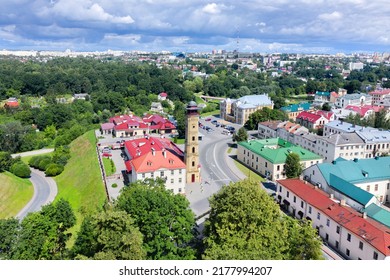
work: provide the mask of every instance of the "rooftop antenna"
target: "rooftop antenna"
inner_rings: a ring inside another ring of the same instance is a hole
[[[239,26],[237,25],[235,26],[236,42],[236,48],[235,52],[237,53],[237,57],[238,59],[239,47]]]

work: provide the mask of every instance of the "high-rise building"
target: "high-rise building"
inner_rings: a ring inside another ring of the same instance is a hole
[[[200,182],[201,178],[200,176],[199,153],[198,132],[199,110],[197,104],[193,101],[188,103],[186,110],[187,110],[186,122],[185,143],[185,152],[186,174],[186,182],[189,183]]]

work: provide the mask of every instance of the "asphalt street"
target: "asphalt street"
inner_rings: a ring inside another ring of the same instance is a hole
[[[57,194],[57,186],[53,178],[47,177],[45,175],[42,171],[37,170],[31,168],[31,174],[30,181],[32,182],[34,189],[34,194],[32,198],[29,202],[16,216],[17,218],[22,219],[29,213],[39,211],[41,207],[52,202]]]

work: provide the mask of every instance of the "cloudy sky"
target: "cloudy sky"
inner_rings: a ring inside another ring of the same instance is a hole
[[[390,9],[389,0],[227,0],[67,0],[1,0],[0,11],[0,49],[17,50],[57,50],[62,51],[66,49],[78,51],[133,50],[158,51],[164,50],[189,52],[225,49],[231,51],[237,48],[241,51],[258,52],[348,53],[361,51],[370,52],[390,52]]]

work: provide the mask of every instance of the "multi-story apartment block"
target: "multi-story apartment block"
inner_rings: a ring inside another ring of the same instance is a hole
[[[301,219],[307,219],[312,221],[312,226],[317,229],[319,235],[327,244],[336,250],[347,259],[358,260],[390,260],[390,237],[389,228],[367,216],[367,214],[358,212],[352,208],[347,206],[343,200],[338,201],[316,187],[305,181],[297,179],[277,180],[277,199],[284,208],[295,217]]]
[[[371,105],[372,103],[372,96],[362,93],[355,93],[353,94],[348,94],[337,98],[335,104],[336,108],[344,108],[349,105],[363,106],[364,105]]]
[[[155,178],[159,177],[165,180],[166,189],[172,190],[176,194],[185,192],[186,174],[186,166],[183,160],[185,154],[172,142],[165,138],[150,137],[146,136],[145,138],[142,138],[126,141],[124,145],[124,152],[126,159],[125,163],[129,181],[130,183],[139,180],[143,180],[147,178]]]
[[[372,95],[372,105],[373,105],[383,100],[385,97],[390,95],[390,89],[384,88],[386,89],[380,89],[369,92],[368,93],[371,97]]]
[[[311,182],[318,185],[328,193],[334,192],[335,188],[339,188],[340,184],[351,184],[372,194],[381,203],[390,202],[390,157],[374,157],[376,158],[347,160],[340,158],[330,163],[317,164],[307,168],[303,172],[304,177]],[[340,193],[346,194],[345,190]],[[367,206],[362,204],[361,208]]]
[[[288,121],[265,121],[267,122],[262,122],[258,124],[258,137],[261,139],[271,138],[275,138],[279,137],[292,143],[295,135],[299,135],[308,133],[309,131],[307,128],[295,123]]]
[[[239,142],[238,145],[237,157],[240,162],[259,173],[261,175],[272,180],[274,180],[286,178],[285,171],[285,163],[288,154],[293,152],[299,155],[301,164],[305,168],[317,163],[321,163],[322,159],[320,156],[280,138],[270,138],[272,139],[254,140]]]
[[[225,120],[237,123],[243,125],[248,119],[250,115],[256,111],[266,107],[273,109],[274,104],[267,94],[260,95],[252,95],[244,96],[238,99],[226,99],[220,102],[220,116]]]

